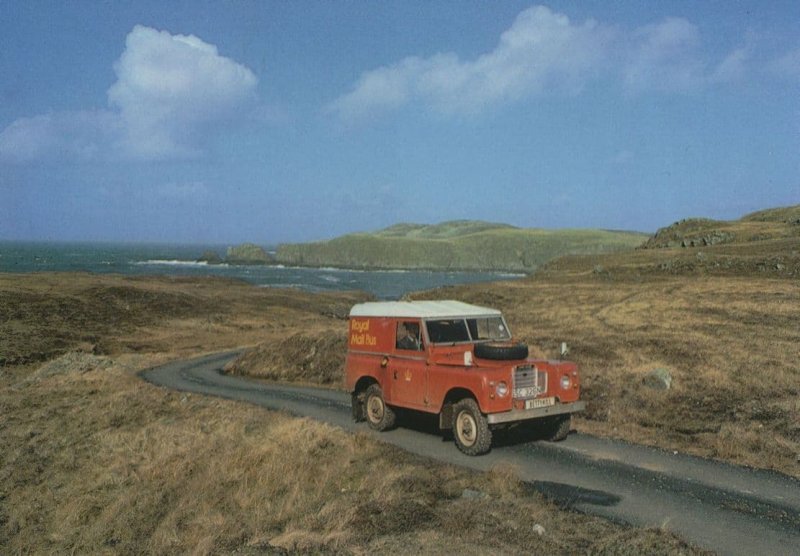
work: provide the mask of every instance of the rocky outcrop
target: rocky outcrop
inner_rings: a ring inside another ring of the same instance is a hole
[[[707,246],[737,241],[736,234],[731,231],[724,229],[730,225],[724,222],[707,219],[684,219],[664,228],[659,229],[641,248],[669,248],[680,247],[685,248]]]
[[[229,247],[226,253],[225,262],[232,264],[252,265],[255,264],[268,264],[273,262],[268,253],[260,246],[250,243],[246,243],[237,246]]]
[[[642,245],[641,249],[662,248],[682,248],[707,247],[720,244],[743,243],[750,243],[791,238],[797,238],[800,234],[798,227],[800,220],[800,205],[765,210],[747,215],[738,220],[724,221],[702,218],[690,218],[681,220],[659,230]]]
[[[204,262],[210,264],[221,264],[224,262],[217,252],[210,250],[206,250],[197,260],[197,262]]]
[[[680,246],[683,247],[693,247],[706,246],[724,243],[729,243],[735,240],[735,234],[728,232],[715,231],[708,234],[697,236],[688,236],[681,239]]]

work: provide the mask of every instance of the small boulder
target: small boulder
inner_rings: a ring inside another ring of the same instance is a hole
[[[673,380],[670,372],[665,368],[657,368],[648,372],[643,379],[643,384],[651,389],[660,390],[666,390],[670,389]]]
[[[480,491],[468,488],[464,488],[462,492],[461,497],[465,499],[482,499],[489,498],[487,494]]]

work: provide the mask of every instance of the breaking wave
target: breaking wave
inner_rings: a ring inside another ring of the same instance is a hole
[[[205,261],[172,260],[150,259],[152,260],[138,261],[134,262],[135,265],[162,265],[167,266],[190,267],[205,267],[209,266],[218,267],[228,267],[229,265],[225,263],[210,265]]]

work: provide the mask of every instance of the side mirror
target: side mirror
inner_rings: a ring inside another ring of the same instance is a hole
[[[561,345],[560,350],[560,354],[561,358],[565,357],[569,352],[569,348],[566,342],[562,342]]]
[[[464,366],[472,366],[473,362],[473,355],[471,351],[465,351],[464,354]]]

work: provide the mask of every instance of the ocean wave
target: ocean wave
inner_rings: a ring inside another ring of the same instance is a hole
[[[170,266],[193,267],[205,267],[209,266],[220,267],[228,267],[229,265],[225,263],[210,265],[205,261],[170,260],[152,259],[154,260],[136,261],[132,264],[139,265],[157,265]]]

